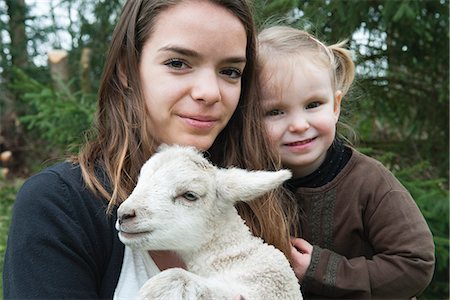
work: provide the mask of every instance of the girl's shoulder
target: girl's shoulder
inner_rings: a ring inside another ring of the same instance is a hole
[[[17,194],[15,206],[31,209],[32,206],[35,209],[57,209],[89,214],[93,211],[101,210],[106,212],[107,201],[99,197],[88,188],[84,182],[80,166],[67,161],[63,161],[46,168],[27,179],[22,186]]]
[[[25,184],[42,184],[50,188],[53,185],[63,182],[69,185],[75,186],[83,184],[81,169],[78,164],[74,164],[68,161],[63,161],[57,163],[42,170],[34,174],[25,181]]]
[[[373,187],[378,189],[383,187],[387,190],[406,190],[403,186],[391,171],[379,161],[352,148],[352,155],[347,165],[342,172],[344,177],[354,183],[359,182],[365,186],[365,189],[369,189]]]
[[[352,156],[348,164],[352,166],[352,168],[362,169],[366,171],[372,170],[378,172],[382,174],[386,173],[393,176],[392,172],[385,166],[384,167],[383,163],[374,158],[359,151],[355,149],[351,149],[352,151]]]

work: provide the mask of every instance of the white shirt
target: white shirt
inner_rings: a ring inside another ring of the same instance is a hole
[[[138,250],[132,249],[125,245],[125,247],[123,262],[119,280],[115,290],[113,300],[137,299],[138,291],[148,279],[161,272],[147,251],[143,250]]]

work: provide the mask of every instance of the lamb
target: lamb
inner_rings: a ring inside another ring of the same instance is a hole
[[[139,291],[139,298],[144,299],[232,299],[239,295],[247,299],[303,299],[298,281],[288,261],[282,252],[252,234],[234,207],[235,201],[250,201],[279,186],[282,182],[291,177],[290,171],[282,170],[274,172],[264,171],[251,171],[235,168],[216,168],[197,150],[191,147],[173,146],[163,146],[142,167],[137,185],[130,196],[119,206],[116,226],[119,231],[119,238],[126,245],[134,249],[151,250],[171,250],[176,252],[185,263],[187,270],[180,268],[167,269],[150,278]]]

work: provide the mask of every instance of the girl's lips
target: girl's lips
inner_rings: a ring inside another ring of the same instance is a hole
[[[307,139],[299,141],[292,142],[283,144],[284,147],[288,147],[286,148],[290,150],[288,151],[299,152],[309,151],[309,150],[313,145],[313,143],[316,138],[310,138],[312,139]]]
[[[286,146],[292,147],[305,145],[310,143],[316,138],[310,138],[312,139],[308,139],[300,141],[299,141],[288,143],[283,144]]]
[[[186,123],[190,126],[195,128],[198,129],[209,129],[213,127],[218,122],[215,119],[207,117],[194,117],[180,116],[183,120]]]

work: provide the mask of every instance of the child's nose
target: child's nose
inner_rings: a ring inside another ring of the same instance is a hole
[[[290,123],[289,126],[289,131],[292,132],[302,132],[307,130],[310,126],[309,122],[304,118],[299,117],[296,117],[292,118]]]
[[[194,80],[196,81],[193,84],[191,95],[194,100],[202,101],[209,105],[217,102],[221,101],[221,93],[219,83],[219,79],[217,75],[214,71],[210,70],[199,70],[196,75]]]

